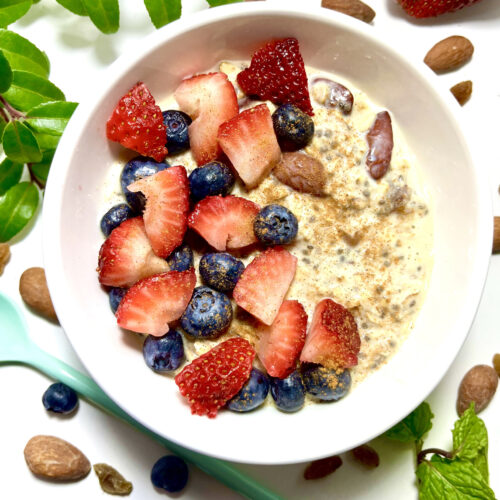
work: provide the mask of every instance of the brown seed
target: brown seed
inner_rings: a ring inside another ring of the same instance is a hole
[[[47,285],[44,268],[34,267],[26,270],[21,274],[19,285],[19,289],[21,296],[26,304],[34,309],[38,313],[45,317],[54,321],[57,321],[57,317],[52,303]]]
[[[129,495],[132,491],[133,487],[131,482],[127,481],[118,471],[108,464],[102,463],[98,463],[93,466],[95,472],[98,477],[99,482],[102,489],[105,492],[112,495]]]
[[[387,111],[383,111],[378,113],[372,126],[366,136],[369,148],[367,153],[366,162],[370,175],[373,179],[377,180],[384,176],[390,165],[393,147],[393,134],[391,117]]]
[[[322,0],[321,5],[322,7],[337,11],[358,19],[367,23],[370,23],[374,19],[376,12],[370,7],[360,0]]]
[[[493,253],[495,253],[500,252],[500,217],[496,216],[495,218],[494,216],[494,229],[493,246],[493,250],[492,248]]]
[[[472,91],[472,81],[468,80],[469,81],[464,81],[457,84],[450,88],[450,90],[456,99],[462,107],[469,99],[471,95]]]
[[[86,476],[90,470],[90,463],[84,454],[74,446],[66,441],[53,436],[38,435],[29,440],[24,450],[24,456],[27,464],[31,471],[36,475],[46,478],[58,480],[79,480]]]
[[[493,397],[496,391],[498,383],[498,374],[491,366],[485,365],[476,365],[467,372],[461,382],[458,393],[457,404],[457,414],[462,415],[465,410],[469,408],[471,402],[475,402],[475,413],[478,414],[487,406]]]
[[[500,354],[495,354],[493,358],[493,365],[498,375],[500,376]]]
[[[462,36],[451,36],[439,42],[432,47],[424,58],[424,62],[435,72],[443,72],[453,70],[462,66],[471,59],[474,51],[474,47],[468,39]]]
[[[323,194],[324,186],[326,182],[326,173],[323,164],[318,160],[304,153],[294,152],[283,153],[281,160],[274,169],[273,173],[281,182],[300,192],[310,193],[318,196]]]
[[[378,467],[380,462],[379,456],[377,452],[371,447],[367,445],[361,445],[351,451],[353,458],[358,462],[367,468],[372,469]]]
[[[342,464],[342,459],[338,455],[333,456],[311,462],[307,467],[304,472],[304,478],[307,480],[319,479],[331,474],[337,470]]]
[[[2,275],[5,267],[9,260],[11,255],[10,250],[10,246],[6,243],[0,243],[0,275]]]

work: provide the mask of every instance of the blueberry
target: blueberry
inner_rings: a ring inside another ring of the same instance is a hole
[[[235,177],[229,168],[224,164],[218,161],[214,161],[206,164],[193,170],[189,176],[189,182],[191,195],[194,200],[200,200],[208,196],[220,195],[225,196],[230,192],[235,182]]]
[[[309,363],[301,365],[301,372],[306,392],[319,399],[329,401],[337,401],[346,395],[349,390],[351,383],[351,377],[348,369],[342,370],[331,370],[320,365]]]
[[[254,221],[254,232],[256,236],[263,244],[267,245],[288,244],[294,240],[298,231],[298,221],[294,214],[286,208],[280,205],[274,204],[267,206],[260,210]]]
[[[281,147],[285,150],[296,150],[304,147],[309,143],[313,136],[314,132],[314,123],[311,117],[292,104],[284,104],[276,109],[272,116],[273,127]]]
[[[298,371],[294,371],[286,379],[270,378],[270,386],[271,394],[278,408],[285,412],[294,412],[299,410],[303,407],[305,398],[305,389],[302,380]]]
[[[160,372],[171,371],[177,369],[181,364],[184,358],[184,349],[182,335],[176,330],[172,330],[163,336],[159,337],[148,335],[143,345],[143,354],[145,362],[152,370]]]
[[[56,413],[67,414],[74,410],[78,402],[78,398],[77,394],[73,389],[62,383],[55,383],[50,385],[43,395],[42,400],[45,409]]]
[[[204,282],[208,285],[216,290],[223,292],[232,291],[234,288],[245,267],[243,263],[239,260],[227,253],[207,253],[200,259],[199,270]]]
[[[141,192],[135,193],[128,190],[127,186],[140,179],[154,174],[169,167],[169,163],[159,163],[149,158],[138,156],[128,162],[123,169],[121,175],[121,187],[127,202],[135,213],[140,214],[144,210],[145,202],[145,197]]]
[[[134,213],[130,207],[126,204],[122,203],[114,206],[107,211],[102,218],[100,224],[101,230],[107,238],[113,230],[126,220],[134,216]]]
[[[184,460],[174,455],[167,455],[157,460],[152,469],[151,474],[151,481],[155,487],[164,489],[170,493],[180,492],[186,486],[189,473],[188,468]]]
[[[169,265],[171,270],[180,271],[185,271],[193,267],[193,253],[190,247],[185,244],[183,244],[178,247],[168,256],[166,260]]]
[[[268,376],[259,370],[254,368],[251,372],[249,379],[242,388],[227,404],[228,409],[238,412],[248,412],[258,407],[263,404],[269,391],[269,381]]]
[[[117,313],[116,312],[121,301],[124,296],[128,290],[128,289],[124,288],[114,287],[109,290],[109,302],[111,309],[113,313]]]
[[[181,319],[181,324],[185,331],[196,338],[215,338],[221,335],[229,326],[232,320],[233,313],[231,302],[227,296],[220,292],[205,286],[196,287],[192,297]]]
[[[169,155],[179,153],[188,150],[190,146],[188,131],[188,127],[192,121],[190,117],[184,112],[176,110],[168,110],[163,112],[163,120],[166,128],[167,140],[167,147]]]

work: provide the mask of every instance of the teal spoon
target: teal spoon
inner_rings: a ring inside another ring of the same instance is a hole
[[[52,378],[62,382],[71,387],[87,399],[109,413],[118,417],[141,431],[166,447],[172,452],[218,480],[236,492],[247,498],[254,500],[283,500],[281,497],[238,470],[227,462],[200,454],[182,447],[156,434],[133,419],[118,406],[89,378],[70,366],[40,349],[29,337],[27,325],[19,307],[6,296],[0,292],[0,364],[17,364],[28,365],[37,369]]]

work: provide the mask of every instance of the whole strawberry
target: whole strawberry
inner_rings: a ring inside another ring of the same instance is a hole
[[[410,16],[417,18],[425,18],[438,16],[447,13],[453,12],[478,2],[480,0],[397,0],[400,4]]]

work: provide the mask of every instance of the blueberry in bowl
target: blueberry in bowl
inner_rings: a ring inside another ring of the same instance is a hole
[[[192,121],[188,114],[178,110],[168,110],[163,112],[163,120],[166,128],[167,146],[169,155],[183,152],[189,149],[190,145],[189,141],[188,128]]]
[[[213,289],[223,292],[228,292],[233,290],[245,267],[242,261],[237,259],[228,253],[207,253],[200,258],[199,270],[204,282]]]

